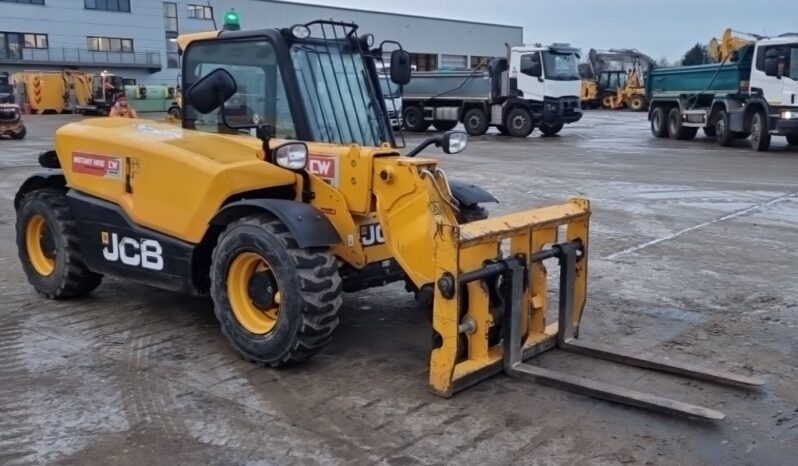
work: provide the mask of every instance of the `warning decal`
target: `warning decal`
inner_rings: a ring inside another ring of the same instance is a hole
[[[336,156],[332,156],[321,154],[309,154],[308,165],[308,171],[334,187],[338,187],[338,159]]]
[[[78,152],[72,152],[72,172],[107,178],[116,179],[121,178],[121,158],[117,157]]]

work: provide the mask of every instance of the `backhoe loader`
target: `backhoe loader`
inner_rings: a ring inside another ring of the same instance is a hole
[[[468,144],[465,133],[449,132],[433,136],[405,154],[397,145],[381,90],[375,60],[382,60],[384,43],[375,46],[372,34],[359,35],[355,24],[331,21],[316,21],[283,29],[217,31],[181,36],[183,107],[182,127],[153,121],[100,118],[66,125],[56,132],[55,150],[41,154],[40,165],[50,169],[25,180],[14,199],[19,256],[30,283],[44,296],[55,299],[82,296],[96,288],[105,274],[172,290],[211,297],[223,335],[244,359],[273,368],[301,362],[321,351],[332,339],[344,293],[406,279],[417,292],[431,296],[433,341],[429,365],[429,386],[434,393],[445,397],[500,372],[631,405],[711,419],[724,418],[720,412],[537,367],[523,361],[554,347],[630,364],[725,383],[758,386],[758,379],[644,358],[576,339],[586,298],[590,207],[587,199],[575,198],[563,204],[488,219],[477,206],[494,198],[477,187],[451,181],[435,160],[416,156],[432,144],[454,155]],[[559,323],[546,323],[548,275],[545,263],[559,261]],[[399,47],[390,54],[390,80],[401,87],[410,79],[409,54]]]

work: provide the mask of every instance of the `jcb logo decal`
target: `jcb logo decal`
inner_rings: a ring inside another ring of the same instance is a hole
[[[380,244],[384,244],[385,242],[382,229],[380,223],[375,223],[373,224],[364,225],[360,227],[361,239],[363,246],[370,246]]]
[[[125,265],[160,271],[164,268],[164,263],[162,255],[163,249],[159,242],[151,239],[144,239],[138,240],[128,237],[120,237],[115,233],[102,232],[101,237],[102,243],[105,247],[103,249],[103,255],[106,260],[115,262],[120,261]]]

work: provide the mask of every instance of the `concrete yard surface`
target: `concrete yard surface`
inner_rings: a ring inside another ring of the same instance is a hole
[[[465,153],[451,156],[430,148],[422,155],[438,158],[449,177],[482,185],[502,202],[489,208],[493,215],[559,203],[577,194],[591,198],[592,208],[588,303],[580,338],[764,379],[766,386],[752,390],[724,387],[555,351],[536,357],[534,364],[724,411],[728,418],[714,423],[667,415],[598,400],[499,375],[445,400],[426,390],[431,332],[428,318],[400,283],[345,296],[340,323],[331,346],[306,364],[285,370],[264,369],[238,359],[221,334],[209,299],[186,297],[109,277],[87,298],[50,302],[34,292],[22,272],[16,252],[13,199],[18,186],[37,169],[37,152],[51,147],[54,129],[78,116],[28,116],[28,139],[0,142],[0,464],[226,465],[451,464],[507,465],[794,465],[798,450],[798,149],[775,137],[771,152],[753,152],[744,140],[724,149],[700,134],[694,142],[652,138],[644,113],[588,111],[581,122],[566,127],[558,137],[513,139],[493,134],[471,139]],[[410,148],[424,136],[406,135]]]

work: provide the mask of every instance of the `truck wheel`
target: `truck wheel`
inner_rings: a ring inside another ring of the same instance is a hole
[[[683,127],[682,122],[681,113],[679,108],[672,108],[668,115],[668,131],[670,139],[679,140],[693,139],[697,133],[697,128],[693,127]]]
[[[12,133],[11,136],[13,139],[20,140],[25,138],[27,131],[25,126],[23,125],[18,133]]]
[[[544,136],[553,136],[557,134],[563,127],[563,123],[559,123],[554,125],[550,125],[545,123],[540,125],[539,129],[540,129]]]
[[[411,106],[404,109],[403,118],[404,125],[407,130],[413,132],[422,132],[427,130],[431,123],[424,121],[422,112],[420,108],[416,106]]]
[[[720,147],[726,147],[730,145],[735,138],[733,132],[729,130],[729,116],[727,112],[720,109],[713,119],[713,125],[716,142]]]
[[[222,331],[234,349],[246,360],[260,364],[276,367],[306,360],[323,349],[331,340],[332,334],[339,322],[338,313],[342,300],[342,284],[335,259],[326,248],[299,248],[285,226],[277,220],[265,215],[252,215],[240,219],[229,225],[221,235],[213,253],[211,269],[211,292],[216,316],[220,323]]]
[[[504,127],[505,126],[510,136],[517,137],[526,137],[534,131],[534,127],[531,114],[528,110],[522,107],[514,107],[507,115]]]
[[[489,123],[483,110],[478,108],[472,108],[466,112],[463,121],[467,133],[472,136],[479,136],[484,135],[487,131]]]
[[[178,107],[173,107],[168,110],[168,114],[173,118],[178,120],[183,118],[182,117],[182,112],[180,108]]]
[[[650,123],[651,129],[652,134],[656,137],[660,138],[664,138],[668,136],[667,113],[667,109],[664,107],[656,107],[653,111],[651,117]]]
[[[751,137],[750,135],[751,147],[756,151],[768,151],[770,146],[771,136],[768,131],[767,124],[767,118],[764,112],[758,110],[752,117],[750,126],[751,130]]]
[[[510,133],[508,129],[503,125],[497,125],[496,127],[500,133],[502,135],[506,136],[510,135]]]
[[[787,137],[786,135],[787,142],[789,145],[794,146],[798,146],[798,135],[788,135]]]
[[[89,293],[100,284],[102,276],[90,271],[83,262],[79,249],[79,236],[75,222],[63,192],[51,189],[41,189],[26,194],[21,203],[17,216],[16,228],[18,252],[22,266],[28,280],[38,292],[51,299],[78,297]]]
[[[646,110],[647,106],[647,102],[645,96],[638,94],[634,94],[628,101],[628,108],[633,111],[642,111]]]
[[[713,126],[707,126],[702,128],[705,135],[706,136],[710,138],[715,138],[717,133],[715,127]]]
[[[457,126],[458,122],[456,121],[435,121],[434,120],[433,125],[437,131],[441,131],[443,132],[451,130]]]

